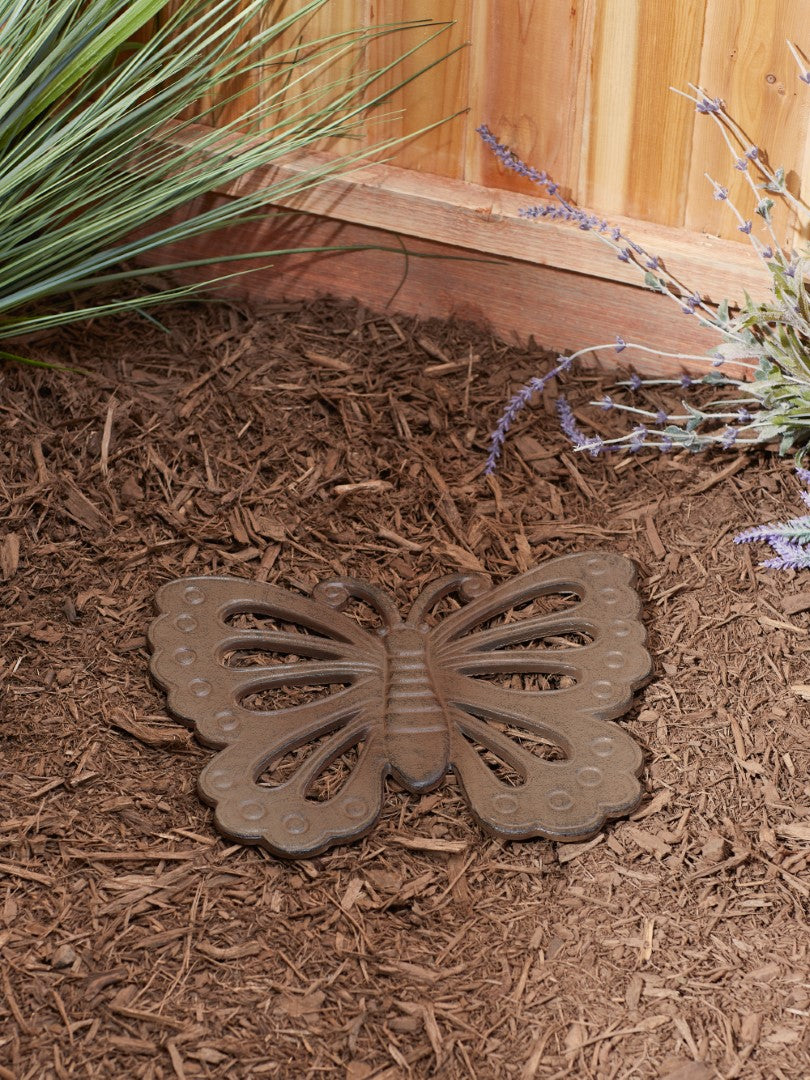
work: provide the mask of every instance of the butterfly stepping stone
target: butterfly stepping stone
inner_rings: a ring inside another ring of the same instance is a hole
[[[193,726],[201,742],[220,751],[199,776],[199,795],[215,809],[216,827],[229,838],[290,858],[311,856],[366,835],[381,815],[387,776],[392,776],[408,791],[421,794],[438,786],[448,771],[454,772],[474,818],[490,833],[507,841],[539,837],[576,842],[594,835],[607,820],[633,811],[641,797],[642,750],[625,730],[611,722],[630,708],[633,693],[651,673],[632,561],[614,553],[586,552],[556,558],[494,587],[483,573],[456,573],[437,579],[422,590],[403,619],[389,594],[355,579],[337,578],[319,583],[307,597],[264,582],[228,577],[187,577],[165,584],[157,593],[158,616],[149,627],[152,676],[166,691],[170,713]],[[369,630],[342,610],[355,600],[375,611],[381,628]],[[346,776],[324,794],[323,781],[338,760],[353,763]],[[298,688],[317,688],[314,699],[285,704]],[[434,610],[451,595],[462,603],[441,617]]]

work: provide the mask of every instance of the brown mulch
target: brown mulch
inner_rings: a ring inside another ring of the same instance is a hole
[[[788,463],[769,456],[642,455],[596,461],[574,454],[557,429],[552,389],[519,420],[494,483],[482,476],[488,432],[511,391],[548,362],[540,350],[503,344],[474,328],[372,314],[356,306],[326,300],[258,309],[225,302],[161,310],[159,324],[137,315],[64,331],[33,353],[91,369],[89,376],[7,366],[1,371],[0,676],[4,693],[0,766],[0,1078],[332,1077],[359,1080],[406,1077],[788,1080],[810,1075],[810,971],[807,909],[810,892],[810,726],[807,715],[810,621],[807,576],[759,570],[759,550],[733,547],[732,535],[746,525],[798,514],[797,484]],[[462,567],[508,576],[548,557],[591,547],[624,552],[637,561],[655,673],[624,721],[646,754],[644,803],[631,819],[614,822],[589,844],[501,843],[481,833],[451,782],[421,798],[390,785],[382,821],[364,841],[295,864],[220,839],[194,786],[211,753],[166,714],[164,695],[149,682],[145,635],[157,586],[181,574],[226,572],[298,588],[339,572],[383,585],[405,606],[426,580]],[[579,401],[602,392],[611,380],[592,374],[566,378]]]

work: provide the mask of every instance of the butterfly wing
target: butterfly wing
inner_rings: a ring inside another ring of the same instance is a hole
[[[372,826],[381,810],[383,765],[379,710],[372,705],[379,692],[383,651],[378,639],[328,605],[265,583],[232,578],[182,578],[164,585],[156,596],[160,614],[149,628],[152,676],[167,692],[171,713],[194,725],[201,740],[212,747],[228,747],[206,767],[199,781],[200,796],[216,808],[216,821],[224,833],[245,843],[258,843],[285,857],[313,854],[334,843],[359,837]],[[286,686],[327,686],[344,683],[345,688],[305,704],[273,710],[247,708],[242,702],[251,695]],[[353,772],[334,798],[319,802],[310,797],[315,780],[348,748],[364,744]],[[321,739],[320,743],[287,780],[270,788],[257,782],[267,768],[287,754]],[[303,628],[303,632],[274,629],[239,629],[229,624],[231,617],[249,612]],[[239,668],[226,663],[233,653],[257,651],[297,658],[286,662]]]
[[[644,645],[645,631],[639,619],[640,601],[632,585],[636,569],[628,559],[611,553],[584,553],[555,559],[489,591],[446,618],[434,631],[432,640],[439,665],[446,671],[444,689],[453,711],[454,726],[451,758],[473,812],[480,822],[502,837],[516,839],[541,836],[557,840],[578,840],[595,833],[608,818],[629,812],[640,799],[641,750],[630,736],[609,720],[628,710],[634,690],[650,675],[651,659]],[[578,598],[573,607],[480,629],[483,623],[545,594],[571,592]],[[567,675],[575,681],[573,686],[537,692],[507,689],[479,677],[535,673]],[[536,756],[503,730],[504,724],[517,735],[544,740],[559,748],[565,759],[548,761]],[[586,633],[591,643],[561,648],[527,647],[552,635]],[[521,782],[511,785],[499,779],[476,746],[506,763]]]
[[[265,767],[295,747],[311,742],[324,732],[324,719],[331,728],[340,716],[334,711],[327,717],[318,716],[315,707],[286,710],[275,717],[290,725],[295,738],[286,738],[281,730],[271,738],[256,725],[245,731],[241,738],[217,755],[201,774],[198,787],[202,799],[215,808],[215,820],[220,831],[239,842],[259,844],[273,853],[289,859],[315,855],[337,843],[345,843],[364,836],[376,822],[382,809],[383,780],[387,770],[380,719],[362,705],[340,730],[332,732],[304,761],[287,780],[273,787],[260,786],[256,781]],[[362,742],[362,749],[355,767],[335,796],[321,801],[311,797],[312,786],[337,758]],[[344,702],[347,712],[353,708],[350,700]]]

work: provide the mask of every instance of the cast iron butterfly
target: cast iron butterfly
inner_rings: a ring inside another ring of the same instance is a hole
[[[194,725],[202,742],[221,750],[198,780],[201,797],[216,808],[216,824],[227,836],[289,858],[311,855],[366,834],[381,813],[385,777],[392,774],[411,793],[437,787],[448,769],[455,772],[474,816],[487,830],[503,838],[585,839],[608,819],[632,810],[640,798],[641,751],[630,735],[609,720],[623,713],[650,670],[631,561],[613,553],[590,552],[560,557],[493,588],[486,575],[465,573],[444,576],[424,588],[404,621],[386,593],[350,578],[321,582],[309,598],[266,583],[223,577],[189,577],[165,584],[156,595],[160,613],[149,629],[154,679],[167,690],[170,712]],[[242,704],[253,694],[290,686],[330,686],[344,687],[308,703],[259,712]],[[335,794],[321,802],[312,797],[313,787],[329,766],[353,747],[359,751],[352,773]],[[488,678],[530,673],[567,675],[574,685],[541,691],[507,689]],[[564,610],[498,622],[498,617],[555,592],[573,594],[577,601]],[[321,740],[289,777],[271,787],[259,784],[260,777],[286,754]],[[375,609],[383,624],[378,632],[366,629],[340,610],[354,597]],[[563,760],[543,760],[509,735],[543,738],[560,749]],[[438,602],[454,592],[467,602],[430,628],[425,620]],[[233,618],[246,612],[277,621],[271,628],[238,629]],[[589,644],[544,648],[551,636],[578,633],[590,638]],[[264,652],[269,662],[249,667],[231,666],[234,655]],[[515,783],[504,782],[492,766],[493,757],[511,768]]]

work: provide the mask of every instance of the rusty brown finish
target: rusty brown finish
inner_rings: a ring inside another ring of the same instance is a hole
[[[202,742],[221,750],[200,776],[200,796],[216,809],[216,824],[229,838],[261,845],[281,857],[303,857],[360,837],[371,829],[381,813],[385,777],[391,775],[414,794],[435,788],[449,769],[457,774],[473,815],[488,832],[505,839],[580,840],[595,833],[607,819],[630,812],[640,799],[641,750],[629,735],[610,721],[624,712],[651,669],[631,562],[622,555],[586,552],[555,559],[494,587],[484,574],[457,572],[425,587],[404,621],[387,593],[349,578],[322,582],[308,598],[263,582],[223,577],[182,578],[163,586],[156,597],[160,614],[149,629],[152,676],[167,692],[170,712],[194,725]],[[242,704],[248,696],[277,687],[336,684],[344,687],[313,702],[272,711],[255,711]],[[309,797],[314,783],[346,750],[363,745],[353,772],[335,794],[321,802]],[[559,673],[574,678],[571,686],[543,691],[509,690],[480,677]],[[285,781],[270,788],[257,783],[264,770],[290,751],[328,736]],[[519,606],[554,593],[573,593],[577,601],[563,610],[486,625]],[[565,759],[550,761],[537,757],[503,730],[503,725],[559,746]],[[245,650],[295,656],[295,660],[246,668],[228,666],[228,656]],[[360,600],[377,612],[382,624],[376,635],[341,612],[350,600]],[[248,612],[296,626],[297,630],[235,629],[227,620]],[[554,649],[525,646],[570,633],[587,633],[591,643]],[[455,593],[467,602],[430,627],[425,620],[440,600]],[[504,762],[518,779],[514,785],[503,782],[481,752]]]

